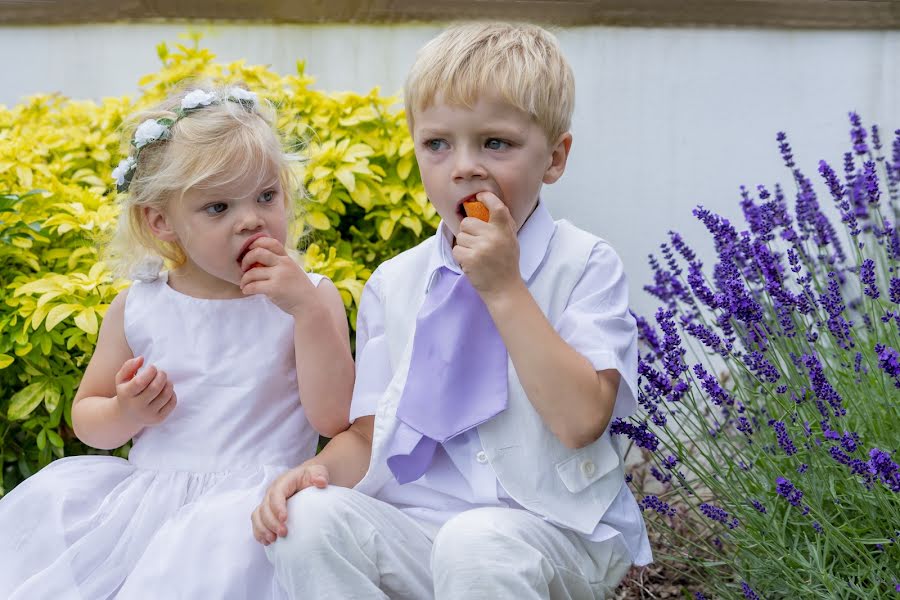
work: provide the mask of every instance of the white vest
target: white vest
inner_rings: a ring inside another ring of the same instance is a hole
[[[499,481],[510,497],[527,509],[583,534],[590,534],[621,489],[624,475],[619,445],[611,440],[608,430],[592,444],[577,450],[566,448],[547,427],[529,401],[510,360],[508,366],[508,409],[478,427],[478,433],[488,459]],[[382,303],[385,313],[385,332],[393,376],[377,406],[371,459],[368,472],[356,489],[373,497],[392,476],[386,464],[386,446],[397,427],[396,410],[407,376],[417,313],[424,299],[429,259],[438,240],[433,236],[428,240],[382,264],[379,269],[383,271]],[[551,324],[558,322],[598,239],[565,221],[558,222],[543,262],[526,285]]]

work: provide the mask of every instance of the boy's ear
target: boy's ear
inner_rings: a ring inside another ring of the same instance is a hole
[[[155,237],[165,242],[177,242],[177,236],[169,221],[165,212],[155,207],[143,207],[143,214],[149,228]]]
[[[550,163],[544,174],[543,183],[551,184],[557,181],[564,173],[569,152],[570,152],[572,141],[572,134],[569,132],[564,132],[557,140],[551,148],[551,155]]]

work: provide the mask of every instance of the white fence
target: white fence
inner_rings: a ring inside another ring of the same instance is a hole
[[[812,176],[821,157],[838,164],[848,145],[848,109],[882,125],[885,138],[900,126],[900,32],[767,31],[728,29],[663,29],[579,27],[556,32],[576,71],[577,91],[573,153],[565,177],[543,193],[552,211],[608,239],[620,252],[630,275],[633,305],[638,312],[651,315],[656,303],[640,289],[650,278],[645,255],[655,251],[669,229],[680,230],[709,263],[712,248],[690,209],[700,203],[739,221],[738,186],[790,182],[774,141],[777,130],[788,131],[799,166]],[[10,105],[30,93],[58,91],[77,99],[134,93],[138,77],[159,68],[154,46],[161,41],[173,42],[190,27],[185,24],[122,24],[55,27],[0,27],[0,103]],[[244,58],[250,63],[270,64],[278,73],[292,73],[297,59],[305,60],[320,89],[366,91],[377,85],[386,93],[398,92],[417,48],[441,29],[440,23],[396,26],[195,25],[191,28],[205,32],[204,44],[226,61]]]

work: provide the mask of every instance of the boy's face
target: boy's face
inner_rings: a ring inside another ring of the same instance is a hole
[[[493,192],[507,207],[519,229],[536,206],[542,184],[555,182],[563,173],[572,135],[565,133],[557,140],[549,141],[540,126],[526,113],[493,96],[481,96],[472,108],[446,104],[438,97],[432,105],[414,113],[414,132],[415,152],[426,193],[440,215],[455,236],[458,232],[460,224],[465,215],[462,209],[462,202],[483,191]]]

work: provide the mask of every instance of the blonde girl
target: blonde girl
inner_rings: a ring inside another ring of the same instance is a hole
[[[133,441],[128,460],[107,456],[84,456],[59,459],[17,487],[0,502],[0,598],[283,598],[262,548],[253,539],[249,516],[271,481],[285,469],[314,455],[319,434],[331,437],[346,428],[354,375],[343,303],[332,281],[304,271],[293,257],[292,215],[295,202],[289,159],[274,128],[274,112],[252,92],[240,87],[186,89],[136,117],[130,155],[113,171],[122,205],[119,228],[109,250],[113,261],[141,278],[111,302],[72,407],[74,431],[83,442],[103,450]]]

